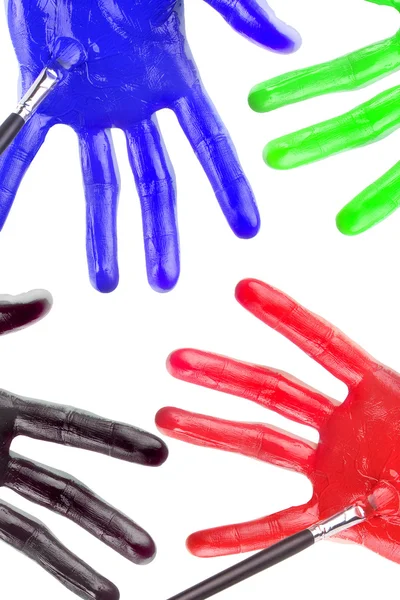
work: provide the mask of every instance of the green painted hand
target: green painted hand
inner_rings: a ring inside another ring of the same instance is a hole
[[[271,141],[264,149],[264,160],[271,167],[284,170],[293,168],[317,161],[342,151],[365,145],[389,135],[400,126],[400,85],[382,93],[351,111],[340,116]],[[268,112],[284,106],[329,93],[354,90],[364,87],[400,69],[400,30],[394,36],[332,61],[286,74],[255,86],[250,92],[249,103],[252,109],[258,112]],[[341,210],[337,216],[337,225],[342,234],[353,235],[363,232],[384,219],[400,206],[400,161],[393,168],[362,192]],[[400,11],[400,0],[366,0],[377,4],[390,6]]]

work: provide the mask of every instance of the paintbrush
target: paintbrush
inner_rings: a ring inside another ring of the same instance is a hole
[[[20,101],[15,109],[3,123],[0,127],[0,155],[6,150],[18,134],[43,102],[65,77],[72,68],[82,63],[85,58],[85,53],[79,43],[68,38],[61,38],[56,46],[58,50],[56,53],[57,57],[49,65],[45,67]]]
[[[204,600],[245,580],[303,551],[318,542],[332,537],[367,520],[371,517],[377,517],[385,515],[396,514],[399,510],[399,495],[393,486],[385,482],[375,488],[366,501],[352,506],[327,519],[283,540],[243,561],[170,598],[169,600]]]

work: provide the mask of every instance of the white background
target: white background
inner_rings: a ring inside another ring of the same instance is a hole
[[[399,340],[400,332],[399,300],[400,213],[358,238],[345,238],[335,228],[336,211],[399,159],[400,132],[374,145],[292,172],[273,172],[261,160],[262,147],[269,139],[342,112],[399,82],[398,74],[356,93],[327,97],[265,115],[254,114],[247,108],[247,93],[254,83],[293,69],[331,58],[396,33],[397,12],[359,0],[274,0],[274,10],[302,33],[304,47],[290,58],[270,54],[237,35],[209,6],[199,0],[187,0],[188,37],[206,85],[231,132],[258,199],[263,222],[261,233],[254,241],[236,240],[225,222],[206,179],[171,113],[161,114],[161,124],[177,175],[183,272],[178,287],[169,295],[158,295],[148,287],[145,276],[140,212],[121,132],[115,134],[122,179],[119,224],[121,285],[108,297],[95,292],[88,283],[85,258],[84,203],[75,134],[70,130],[58,127],[51,134],[24,181],[0,241],[0,290],[10,295],[41,286],[52,291],[55,301],[51,314],[41,324],[1,340],[1,386],[20,394],[73,405],[154,431],[154,415],[159,408],[168,404],[227,418],[268,422],[317,439],[314,434],[250,403],[176,381],[165,371],[165,359],[171,350],[184,346],[199,347],[286,370],[336,398],[345,397],[345,387],[285,340],[245,312],[234,300],[234,286],[242,277],[256,277],[273,284],[334,323],[381,360],[400,370]],[[189,556],[184,544],[187,534],[201,528],[256,518],[308,500],[312,488],[301,476],[240,457],[169,441],[170,458],[162,469],[152,470],[71,449],[20,439],[13,445],[18,452],[73,474],[150,531],[158,543],[158,557],[149,567],[136,567],[63,518],[30,504],[4,489],[0,496],[44,521],[65,544],[119,586],[122,599],[163,600],[236,561],[236,557],[206,560]],[[288,597],[369,599],[398,590],[400,567],[360,547],[325,543],[219,596],[226,600]],[[73,596],[32,562],[1,543],[1,598],[69,599]],[[3,13],[0,17],[1,92],[0,115],[6,116],[14,105],[17,68]]]

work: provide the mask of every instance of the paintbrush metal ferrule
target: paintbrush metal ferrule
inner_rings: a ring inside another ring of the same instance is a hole
[[[18,115],[26,122],[32,115],[43,101],[60,81],[60,77],[55,70],[49,67],[45,67],[38,77],[18,104],[14,112],[14,114]]]
[[[342,512],[337,514],[332,517],[320,522],[314,526],[309,528],[309,530],[313,535],[315,543],[327,539],[336,535],[366,520],[367,516],[365,510],[360,506],[356,505],[346,509]]]

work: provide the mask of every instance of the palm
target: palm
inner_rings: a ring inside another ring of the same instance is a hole
[[[194,84],[198,76],[194,65],[184,51],[185,38],[179,30],[183,8],[175,9],[176,1],[135,2],[124,8],[123,14],[116,4],[102,3],[97,4],[84,0],[76,12],[67,10],[69,3],[65,3],[65,17],[56,19],[55,6],[49,5],[30,8],[23,25],[24,31],[22,49],[16,44],[19,61],[24,65],[22,71],[24,92],[30,87],[38,72],[48,64],[53,51],[46,36],[45,28],[38,33],[37,28],[50,20],[56,20],[59,28],[52,32],[53,40],[68,37],[68,31],[72,31],[75,39],[87,53],[87,59],[81,67],[73,70],[66,80],[42,106],[40,112],[43,118],[51,117],[51,124],[62,123],[71,126],[79,133],[88,129],[117,127],[125,130],[132,124],[149,118],[158,110],[183,96]],[[21,23],[14,19],[10,25],[14,40],[21,38]],[[165,52],[163,41],[167,35],[170,39],[170,52]],[[88,22],[82,25],[82,14],[90,15]],[[152,66],[152,77],[148,75],[149,66]],[[48,52],[43,55],[43,47],[48,47]],[[32,4],[25,1],[23,6]],[[56,8],[60,11],[60,2]],[[188,79],[188,72],[193,76]]]
[[[318,445],[264,425],[226,421],[173,408],[162,409],[157,416],[157,424],[161,431],[172,437],[195,444],[236,452],[296,471],[309,478],[315,490],[312,499],[305,504],[251,522],[220,527],[192,534],[188,541],[189,550],[200,556],[213,556],[261,549],[333,515],[358,502],[363,502],[377,488],[394,491],[395,505],[393,512],[368,521],[344,533],[340,537],[362,544],[392,560],[400,563],[400,494],[400,375],[381,365],[327,322],[303,308],[284,294],[260,282],[249,280],[238,285],[237,294],[239,302],[264,322],[287,337],[349,387],[349,395],[342,405],[282,372],[195,350],[181,350],[171,354],[169,368],[174,377],[249,399],[290,419],[314,428],[320,433]]]
[[[322,516],[331,515],[338,506],[347,506],[371,493],[371,488],[378,483],[398,488],[400,483],[400,448],[399,444],[400,426],[400,375],[379,364],[374,372],[366,373],[358,386],[351,390],[345,402],[335,410],[320,432],[320,440],[317,451],[315,465],[310,478],[314,487],[314,497],[312,502],[318,506],[318,514]],[[360,543],[390,559],[400,563],[400,523],[396,514],[395,518],[379,519],[368,521],[353,530],[348,530],[340,536],[345,539]]]
[[[0,162],[0,228],[4,224],[23,176],[44,141],[49,128],[60,122],[74,128],[79,137],[87,206],[87,249],[90,277],[93,285],[102,292],[112,291],[118,284],[117,238],[116,227],[119,180],[109,128],[118,127],[125,132],[130,160],[142,208],[148,279],[154,289],[165,292],[175,286],[179,276],[180,266],[174,175],[159,131],[155,112],[164,108],[173,109],[204,169],[230,226],[239,237],[247,238],[255,235],[259,228],[259,215],[249,183],[243,173],[228,133],[206,93],[186,41],[182,2],[177,0],[126,1],[96,0],[60,0],[48,2],[24,0],[8,0],[8,17],[11,34],[21,68],[24,92],[43,68],[59,57],[60,45],[68,40],[79,45],[83,59],[46,101]],[[267,8],[261,9],[257,0],[241,0],[233,6],[223,0],[209,1],[236,30],[263,46],[284,52],[294,50],[299,42],[296,34],[277,20]]]

